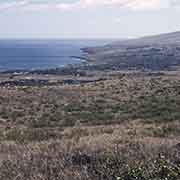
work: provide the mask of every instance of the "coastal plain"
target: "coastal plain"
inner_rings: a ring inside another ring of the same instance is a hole
[[[93,47],[84,48],[86,62],[81,65],[71,65],[61,68],[26,71],[8,71],[0,73],[0,180],[124,180],[180,180],[180,73],[179,69],[180,61],[180,32],[123,41],[101,47]]]

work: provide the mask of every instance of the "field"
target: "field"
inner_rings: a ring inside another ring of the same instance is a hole
[[[104,78],[100,77],[87,77],[93,82],[76,84],[64,83],[59,83],[27,85],[7,85],[0,85],[0,179],[5,180],[57,180],[61,179],[68,180],[162,180],[176,180],[180,178],[180,77],[178,72],[173,74],[164,73],[160,74],[127,73],[116,73],[112,75],[108,75]],[[1,82],[8,81],[8,77],[1,76]],[[52,76],[50,80],[54,82],[54,78],[62,78],[57,76]],[[18,76],[11,80],[24,78],[29,79],[25,77]]]

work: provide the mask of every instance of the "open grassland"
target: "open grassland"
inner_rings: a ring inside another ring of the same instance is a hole
[[[109,79],[87,84],[75,85],[33,86],[9,86],[0,87],[0,179],[5,180],[73,180],[164,180],[176,180],[180,179],[180,77],[175,75],[151,76],[136,75],[130,74],[129,75],[109,77]]]
[[[136,180],[134,179],[147,180],[151,179],[154,180],[175,180],[180,178],[180,168],[179,164],[180,160],[180,144],[179,146],[180,134],[179,129],[177,126],[179,122],[174,122],[165,126],[161,125],[149,124],[145,125],[141,122],[133,122],[128,124],[118,125],[99,126],[87,127],[80,127],[66,128],[62,133],[62,138],[58,140],[52,140],[38,142],[33,141],[24,143],[23,144],[12,141],[3,141],[0,146],[1,161],[0,164],[0,179],[12,180],[16,178],[22,180],[29,179],[27,180],[41,179],[45,180],[49,179],[86,180],[110,180],[116,180],[120,179],[125,180]]]

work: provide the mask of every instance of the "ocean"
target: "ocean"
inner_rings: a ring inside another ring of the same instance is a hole
[[[0,41],[0,71],[9,70],[25,70],[46,69],[55,68],[65,66],[69,64],[78,64],[82,62],[82,59],[75,58],[71,56],[76,56],[80,57],[83,56],[83,51],[82,53],[81,48],[85,47],[94,46],[104,45],[113,41],[111,40],[68,40],[31,40],[26,39],[16,40],[4,39]]]

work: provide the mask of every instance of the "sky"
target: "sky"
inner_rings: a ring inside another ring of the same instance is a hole
[[[96,38],[118,38],[123,39],[170,32],[176,31],[180,31],[180,0],[0,0],[0,38],[89,38],[87,39]]]

